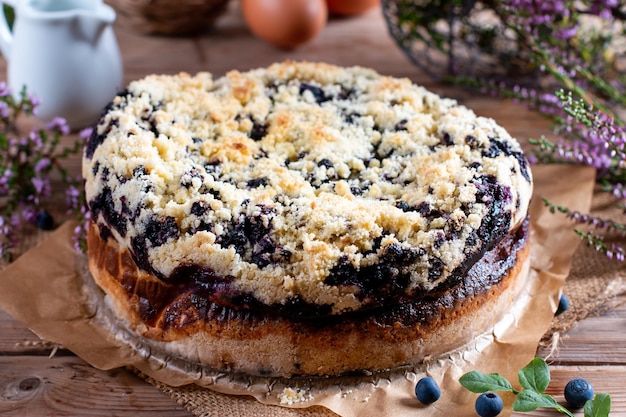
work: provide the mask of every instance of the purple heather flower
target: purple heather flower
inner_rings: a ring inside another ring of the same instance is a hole
[[[91,136],[93,131],[93,127],[89,127],[82,129],[79,133],[79,137],[84,140],[88,140]]]
[[[80,200],[80,192],[74,185],[70,185],[65,191],[66,197],[66,204],[70,212],[78,208]]]
[[[0,116],[5,119],[9,117],[10,113],[9,107],[7,103],[3,101],[0,101]]]
[[[37,162],[34,167],[35,174],[39,174],[44,171],[48,169],[51,165],[51,161],[48,157],[44,157]]]
[[[28,101],[30,102],[32,110],[32,114],[37,114],[37,110],[40,105],[41,105],[41,101],[36,95],[30,94],[28,97]]]
[[[9,190],[9,182],[14,174],[10,168],[6,168],[4,172],[0,177],[0,196],[5,196],[8,194]]]
[[[73,240],[73,246],[76,251],[77,252],[81,253],[82,251],[81,243],[82,237],[83,234],[86,229],[86,225],[79,225],[74,228],[72,242]]]
[[[574,39],[578,31],[578,26],[574,26],[570,27],[562,28],[556,30],[555,35],[555,37],[564,40]]]
[[[611,193],[614,197],[622,199],[626,199],[626,187],[622,184],[620,183],[615,185],[611,192]]]
[[[39,129],[33,128],[29,134],[28,138],[32,143],[32,145],[36,148],[40,148],[43,146],[43,142],[41,137],[41,133]]]
[[[66,119],[65,119],[61,117],[56,117],[46,125],[47,129],[60,132],[61,134],[66,135],[70,133],[70,129],[67,123]]]
[[[20,217],[20,213],[14,212],[10,217],[10,223],[11,227],[16,228],[20,226],[22,218],[25,218],[23,213]],[[29,207],[28,207],[27,207],[23,209],[28,211]]]
[[[34,223],[36,219],[37,213],[37,212],[36,208],[30,205],[26,206],[22,208],[21,216],[24,221],[28,223]],[[19,222],[19,217],[18,220]]]
[[[50,183],[49,180],[43,179],[38,177],[34,177],[31,181],[35,189],[35,192],[37,196],[42,196],[46,197],[50,195],[51,191]]]
[[[0,84],[0,97],[3,97],[8,96],[12,94],[11,90],[6,83],[7,82],[1,81]]]

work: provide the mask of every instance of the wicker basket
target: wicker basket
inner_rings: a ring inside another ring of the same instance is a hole
[[[209,29],[220,15],[224,13],[229,0],[105,0],[116,10],[119,24],[145,34],[172,35],[192,35]]]

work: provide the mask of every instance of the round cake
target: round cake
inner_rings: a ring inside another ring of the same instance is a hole
[[[457,348],[492,327],[513,303],[528,271],[529,245],[528,207],[532,191],[532,176],[520,145],[500,126],[449,99],[444,99],[407,80],[384,76],[363,67],[344,68],[321,63],[285,62],[246,72],[233,71],[215,80],[209,73],[150,76],[132,83],[107,106],[84,150],[83,171],[89,214],[88,255],[91,274],[106,294],[116,314],[139,337],[152,341],[167,353],[221,371],[267,376],[340,375],[364,371],[373,372],[415,363]]]

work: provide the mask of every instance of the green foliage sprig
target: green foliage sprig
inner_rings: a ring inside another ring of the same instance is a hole
[[[543,359],[536,357],[518,372],[519,385],[523,388],[519,390],[515,389],[508,380],[497,373],[486,374],[479,371],[471,371],[463,375],[459,380],[462,386],[472,392],[479,393],[490,391],[511,392],[517,397],[512,406],[513,411],[522,412],[529,412],[541,408],[551,408],[570,417],[576,416],[552,396],[545,393],[550,383],[550,374],[549,367]],[[598,393],[584,405],[584,417],[609,417],[611,405],[610,395],[603,393]]]

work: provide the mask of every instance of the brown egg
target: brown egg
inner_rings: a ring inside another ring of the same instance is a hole
[[[250,30],[258,37],[281,48],[293,48],[314,38],[323,28],[327,20],[328,12],[325,0],[241,0],[241,7],[243,16]]]
[[[380,0],[326,0],[329,12],[332,14],[347,16],[353,15],[360,14],[376,6],[380,5]]]

